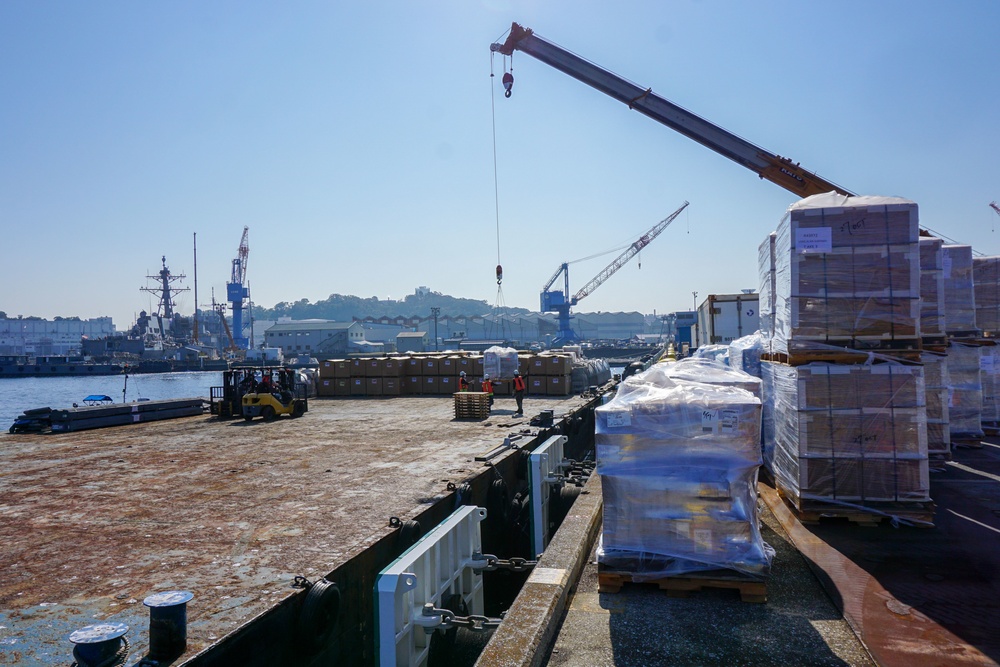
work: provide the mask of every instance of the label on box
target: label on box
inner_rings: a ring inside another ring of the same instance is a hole
[[[718,412],[715,410],[702,410],[702,431],[713,433],[715,432],[715,427],[718,421]]]
[[[719,433],[737,433],[739,426],[739,418],[738,411],[731,409],[724,409],[719,411]]]
[[[816,228],[800,228],[796,229],[796,248],[799,253],[823,253],[832,251],[832,228],[828,227],[818,227]]]
[[[626,410],[622,411],[606,412],[606,426],[610,428],[626,427],[631,424],[630,412]]]

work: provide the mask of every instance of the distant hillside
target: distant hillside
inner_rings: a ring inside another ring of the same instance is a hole
[[[280,302],[272,308],[254,307],[253,316],[259,320],[275,320],[281,317],[289,317],[296,320],[315,319],[350,321],[354,318],[377,317],[430,317],[432,307],[439,307],[441,316],[479,316],[491,314],[493,307],[485,301],[454,297],[434,292],[412,294],[399,301],[380,300],[376,297],[366,298],[349,295],[332,294],[326,299],[312,304],[306,298],[292,303]],[[505,312],[512,314],[525,314],[531,311],[520,308],[505,308]]]

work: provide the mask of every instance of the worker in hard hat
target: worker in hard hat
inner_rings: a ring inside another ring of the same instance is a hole
[[[470,384],[467,378],[467,375],[465,371],[461,371],[458,382],[458,388],[459,392],[469,392]]]
[[[520,374],[519,370],[515,370],[513,377],[513,387],[514,397],[516,401],[517,407],[515,414],[519,415],[523,415],[523,400],[526,388],[526,383],[524,379]]]
[[[489,374],[484,374],[483,380],[481,386],[482,392],[488,394],[488,407],[491,411],[494,400],[494,396],[493,383],[491,382]]]

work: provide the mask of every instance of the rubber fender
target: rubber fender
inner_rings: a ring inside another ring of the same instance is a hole
[[[428,654],[428,667],[449,667],[454,664],[453,655],[459,628],[453,627],[445,631],[437,631],[433,633]],[[449,596],[442,601],[442,608],[453,612],[459,616],[469,616],[469,610],[462,595],[456,593]]]
[[[419,521],[413,520],[407,520],[401,524],[399,538],[404,549],[407,549],[418,541],[422,535],[422,529]]]
[[[327,644],[336,628],[340,609],[341,595],[337,584],[326,579],[322,578],[312,584],[305,598],[298,620],[298,632],[300,644],[306,647],[310,654],[317,652]]]
[[[503,479],[495,479],[491,484],[488,491],[487,502],[487,509],[488,517],[505,524],[507,522],[509,502],[509,496],[507,486]]]

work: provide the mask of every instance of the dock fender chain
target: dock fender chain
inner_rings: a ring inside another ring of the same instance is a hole
[[[428,658],[428,665],[448,665],[454,662],[453,656],[457,637],[458,625],[454,624],[449,627],[440,627],[431,636]],[[466,602],[461,594],[456,593],[449,596],[442,604],[442,609],[452,613],[456,617],[467,617],[469,612]]]
[[[309,588],[299,613],[297,625],[297,637],[299,644],[306,648],[310,654],[317,652],[327,644],[337,625],[340,610],[341,594],[337,584],[322,577],[314,582],[310,582],[304,577],[296,576],[293,582],[294,587]]]

